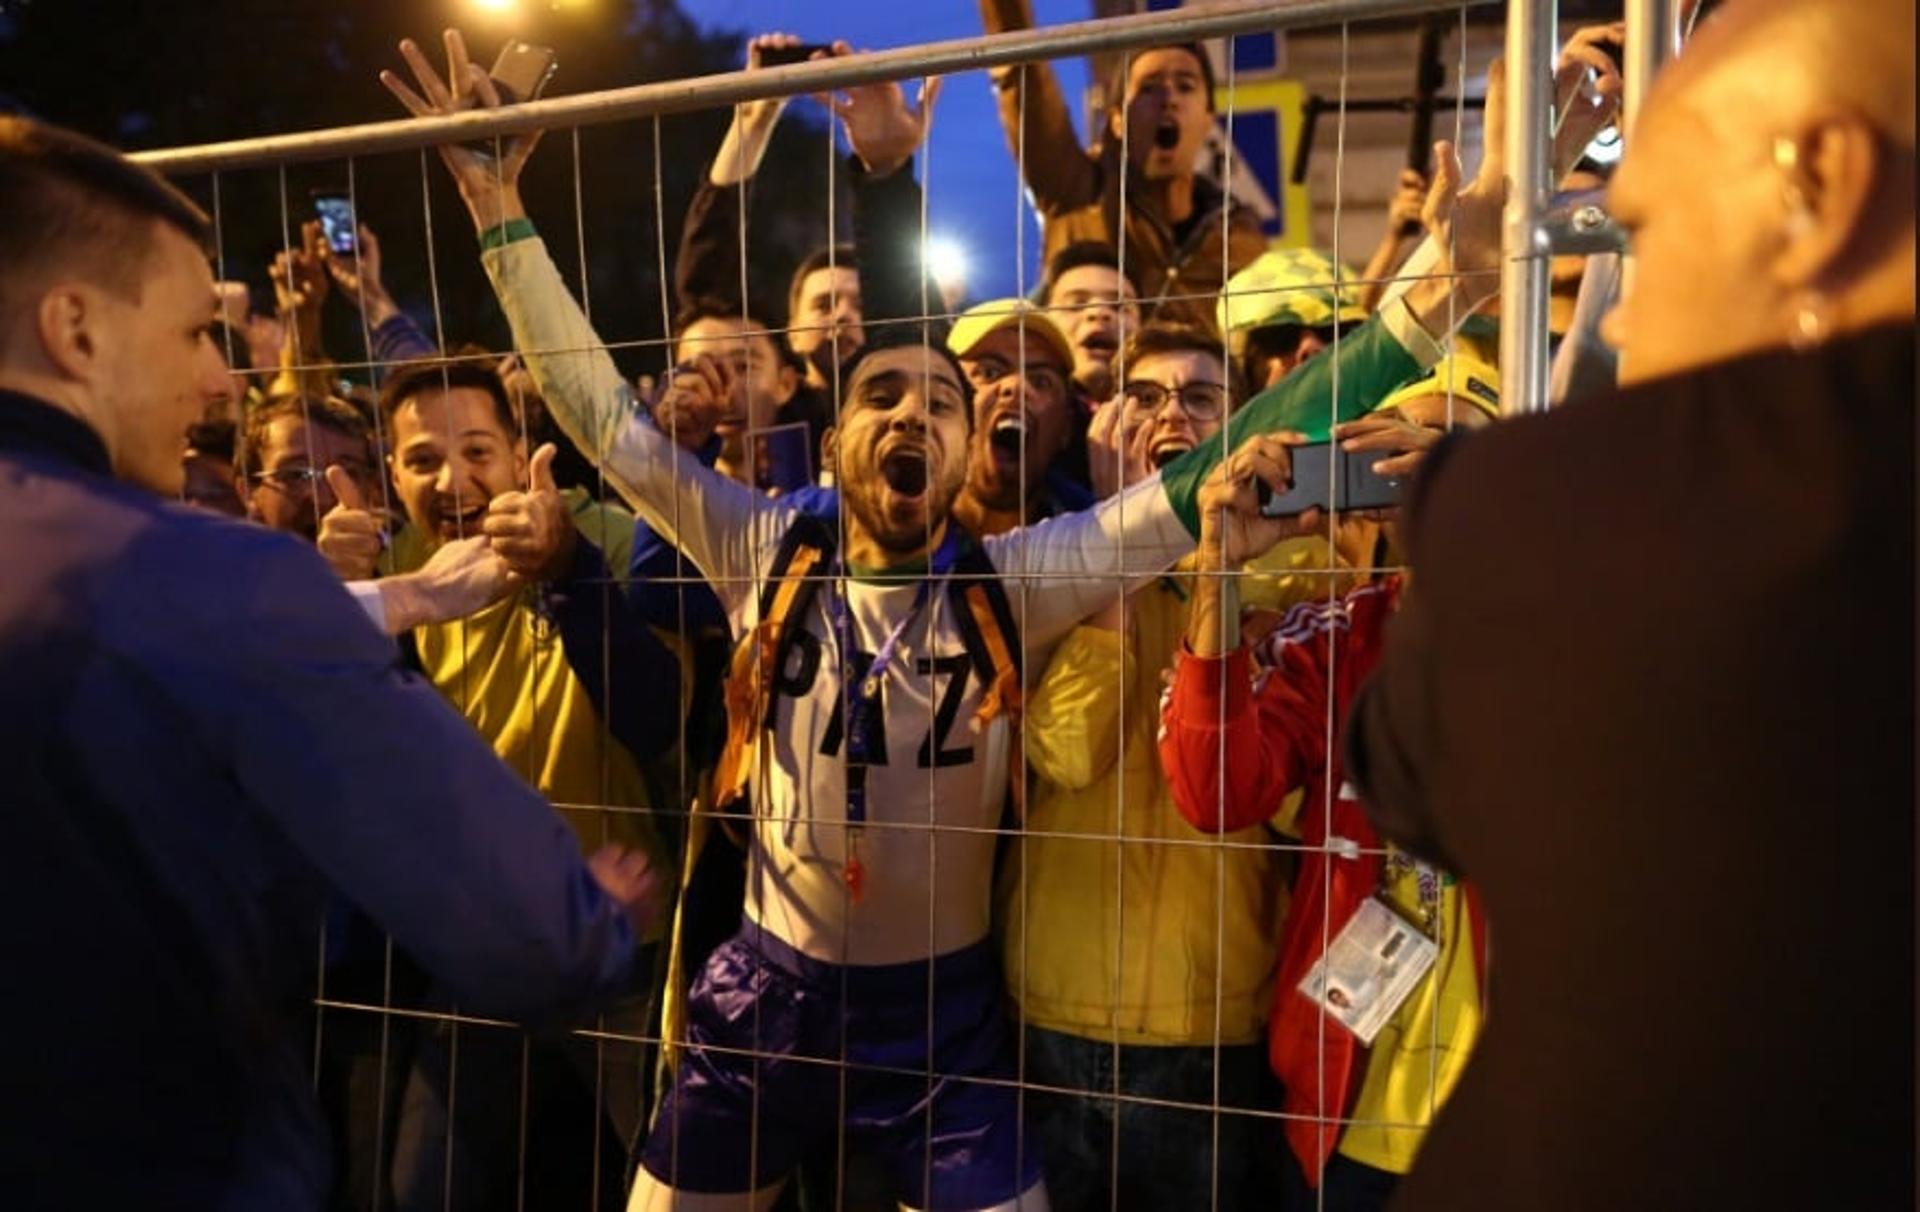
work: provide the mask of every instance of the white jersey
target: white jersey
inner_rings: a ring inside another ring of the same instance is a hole
[[[917,582],[845,584],[855,652],[841,652],[829,611],[832,587],[824,588],[794,624],[750,792],[756,820],[750,863],[747,914],[798,950],[833,963],[886,964],[944,954],[983,940],[989,931],[991,869],[1006,791],[1011,746],[1019,743],[1004,719],[977,734],[971,724],[984,689],[945,592],[933,592],[903,637],[883,680],[878,718],[886,761],[868,769],[866,821],[856,841],[865,873],[863,898],[854,904],[843,879],[848,843],[843,701],[849,662],[860,671],[916,600]],[[737,636],[749,634],[759,617],[760,591],[796,509],[721,476],[675,445],[642,416],[628,387],[566,289],[542,242],[527,238],[488,252],[484,257],[521,352],[559,423],[646,521],[697,565],[724,603]],[[990,562],[1002,576],[1030,670],[1044,668],[1044,652],[1078,622],[1135,585],[1164,571],[1194,546],[1156,477],[1086,512],[1064,515],[981,542]]]

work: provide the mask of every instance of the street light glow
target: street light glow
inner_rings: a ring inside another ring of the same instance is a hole
[[[968,267],[966,250],[955,240],[946,236],[933,235],[927,238],[923,251],[923,264],[944,295],[963,293]]]

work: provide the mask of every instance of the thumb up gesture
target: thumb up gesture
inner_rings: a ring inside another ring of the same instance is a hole
[[[565,571],[572,557],[577,532],[553,478],[552,467],[557,447],[547,442],[534,451],[528,465],[529,489],[498,494],[491,500],[481,528],[492,548],[513,572],[529,580],[544,581],[555,579]]]
[[[321,517],[317,539],[318,550],[343,581],[362,580],[372,576],[383,544],[382,516],[368,507],[360,484],[339,464],[326,467],[325,480],[336,503]]]

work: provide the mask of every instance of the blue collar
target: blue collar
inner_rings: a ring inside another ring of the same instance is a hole
[[[37,398],[0,388],[0,452],[48,455],[70,463],[82,470],[105,476],[112,475],[106,447],[96,432],[78,418]]]

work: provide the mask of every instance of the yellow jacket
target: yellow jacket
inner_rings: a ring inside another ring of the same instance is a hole
[[[1261,1040],[1287,883],[1278,837],[1264,825],[1223,837],[1198,834],[1177,813],[1160,772],[1156,743],[1162,669],[1170,668],[1188,622],[1186,579],[1176,574],[1140,590],[1128,602],[1129,632],[1081,626],[1064,639],[1028,702],[1025,720],[1026,757],[1038,779],[1025,827],[1003,869],[997,895],[1006,979],[1029,1024],[1071,1035],[1149,1045],[1250,1044]]]

